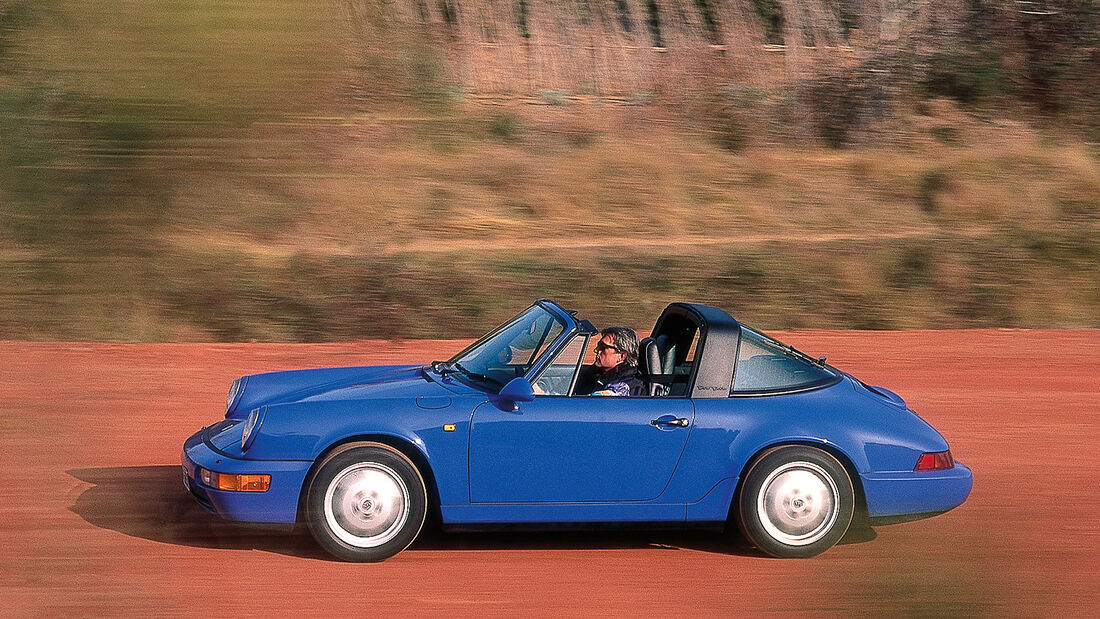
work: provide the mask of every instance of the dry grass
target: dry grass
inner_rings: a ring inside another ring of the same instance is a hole
[[[433,40],[437,33],[379,18],[370,3],[335,3],[329,13],[289,0],[271,11],[212,2],[183,6],[112,0],[106,3],[5,2],[0,37],[0,255],[0,338],[167,340],[223,339],[310,340],[377,336],[472,337],[537,297],[558,297],[600,320],[641,325],[670,300],[691,299],[723,306],[761,327],[1100,326],[1099,166],[1083,141],[940,101],[922,101],[865,130],[845,151],[825,148],[796,122],[799,108],[782,92],[726,82],[669,81],[665,94],[586,97],[539,89],[487,98],[457,88]]]
[[[312,177],[253,181],[236,193],[254,211],[276,216],[282,202],[306,205],[286,216],[294,223],[257,231],[261,238],[237,238],[236,243],[286,248],[300,246],[303,233],[320,240],[305,250],[336,254],[464,251],[475,248],[567,247],[629,244],[758,243],[768,240],[821,242],[851,237],[893,239],[943,229],[959,234],[978,234],[1006,225],[1056,227],[1069,211],[1089,212],[1097,184],[1098,164],[1081,143],[1044,143],[1033,130],[1015,128],[998,132],[998,141],[956,146],[917,141],[908,148],[837,150],[763,145],[732,154],[679,127],[647,122],[640,114],[634,134],[614,129],[596,132],[581,147],[571,143],[570,131],[521,121],[522,135],[510,143],[483,137],[474,128],[451,125],[451,144],[442,148],[428,140],[369,145],[336,136],[324,171]],[[211,189],[207,178],[191,200],[208,205],[210,194],[225,194],[234,178]],[[224,243],[202,228],[193,230],[196,243]],[[234,223],[231,210],[214,213],[219,218],[251,229],[246,213]],[[182,210],[202,208],[181,203]]]
[[[587,140],[576,141],[576,117],[559,129],[543,115],[532,121],[517,109],[517,136],[506,141],[483,136],[476,109],[448,127],[448,136],[364,146],[335,136],[321,175],[248,182],[249,217],[262,219],[264,194],[301,207],[279,225],[259,228],[242,219],[231,234],[204,227],[174,228],[162,240],[184,263],[231,260],[242,273],[228,277],[260,304],[296,299],[288,320],[249,304],[224,307],[238,332],[279,339],[401,334],[419,336],[474,334],[531,299],[544,296],[560,297],[602,319],[635,323],[677,297],[703,300],[729,308],[765,327],[831,326],[873,328],[918,328],[956,326],[1093,326],[1097,324],[1097,213],[1093,188],[1099,167],[1081,143],[1042,141],[1032,129],[998,127],[996,148],[914,139],[909,148],[845,150],[759,146],[734,154],[681,127],[638,119],[633,132],[621,130],[616,111]],[[183,200],[172,211],[195,212],[203,207]],[[959,132],[984,132],[979,120]],[[346,314],[353,310],[378,313],[370,318]],[[239,336],[215,326],[217,337]],[[262,284],[272,277],[286,287]]]
[[[639,324],[673,299],[691,299],[723,306],[761,327],[919,328],[957,326],[1100,326],[1098,162],[1079,141],[1051,139],[1023,126],[956,117],[949,122],[957,139],[949,144],[918,128],[899,146],[842,150],[761,142],[735,153],[647,108],[619,107],[563,111],[523,105],[488,110],[475,106],[429,122],[404,119],[380,123],[376,116],[303,121],[290,129],[261,124],[241,131],[215,153],[226,165],[176,168],[156,218],[127,216],[98,222],[106,235],[80,251],[28,241],[15,227],[0,228],[15,241],[0,263],[6,282],[0,301],[12,317],[0,337],[84,339],[218,339],[309,340],[375,336],[471,336],[538,296],[558,297],[600,320]],[[493,133],[492,124],[500,114],[511,114],[510,134]],[[259,145],[278,157],[247,154]],[[155,167],[144,179],[164,178]]]

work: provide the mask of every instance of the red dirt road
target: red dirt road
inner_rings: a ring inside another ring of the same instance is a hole
[[[193,431],[220,418],[224,394],[233,377],[257,371],[312,366],[426,361],[456,352],[460,342],[355,343],[316,345],[220,344],[75,344],[0,342],[0,616],[355,614],[725,615],[760,614],[1083,615],[1100,607],[1100,458],[1096,457],[1100,437],[1100,332],[1006,330],[931,332],[797,332],[780,337],[868,381],[894,389],[947,437],[956,456],[975,470],[975,487],[967,504],[930,520],[878,528],[874,539],[857,535],[813,560],[766,559],[737,539],[702,533],[495,533],[430,536],[383,564],[359,565],[331,561],[306,534],[261,531],[221,521],[197,507],[183,488],[178,470],[181,443]]]

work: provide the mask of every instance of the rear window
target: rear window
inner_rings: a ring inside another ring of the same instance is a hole
[[[733,393],[750,393],[782,391],[822,386],[833,382],[837,376],[833,371],[811,362],[798,353],[791,350],[777,341],[750,329],[742,327],[738,356],[734,374]]]

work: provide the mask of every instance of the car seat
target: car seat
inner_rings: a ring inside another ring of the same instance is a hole
[[[639,344],[639,368],[643,378],[647,382],[650,396],[663,396],[669,393],[675,354],[675,346],[669,336],[661,335],[656,338],[646,336]]]

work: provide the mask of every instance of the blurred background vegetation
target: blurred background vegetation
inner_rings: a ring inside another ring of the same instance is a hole
[[[313,341],[379,337],[467,337],[477,335],[540,297],[558,298],[601,325],[614,322],[648,329],[664,304],[677,299],[711,303],[760,328],[1100,327],[1100,6],[1092,0],[858,2],[854,0],[760,0],[505,2],[494,0],[269,0],[252,4],[212,0],[0,0],[0,339]]]

